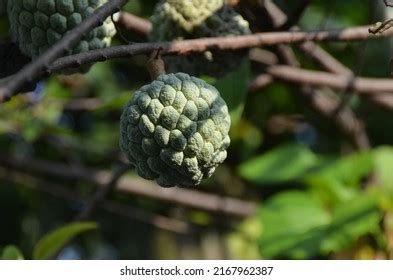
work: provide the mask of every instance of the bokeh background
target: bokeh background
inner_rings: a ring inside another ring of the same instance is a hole
[[[64,246],[54,257],[60,259],[388,259],[393,257],[393,112],[352,94],[348,105],[364,123],[372,148],[359,152],[328,118],[322,118],[297,94],[299,86],[276,82],[262,90],[250,93],[247,86],[262,70],[259,64],[249,58],[236,72],[218,80],[203,76],[218,88],[229,105],[233,121],[228,158],[211,179],[205,181],[196,190],[220,196],[228,196],[250,202],[257,207],[255,213],[241,217],[205,211],[123,192],[114,192],[108,199],[112,204],[99,208],[90,219],[98,224],[96,229],[82,233]],[[36,162],[49,163],[49,168],[59,168],[66,173],[72,170],[114,171],[123,159],[119,149],[119,119],[122,107],[136,89],[149,82],[145,55],[132,58],[98,63],[85,75],[73,76],[52,76],[33,86],[34,90],[0,105],[0,252],[10,245],[27,259],[33,258],[34,248],[43,236],[75,220],[98,188],[91,181],[79,178],[46,174],[35,170]],[[342,28],[368,24],[388,18],[393,12],[393,8],[384,8],[383,1],[333,0],[314,0],[309,4],[299,23],[303,30]],[[389,62],[393,54],[389,38],[356,43],[326,43],[320,44],[341,62],[361,76],[388,77],[390,72]],[[151,16],[156,0],[131,0],[125,7],[126,11],[147,19]],[[276,0],[276,4],[288,14],[294,13],[298,1]],[[134,42],[146,42],[146,36],[122,29],[123,36]],[[295,51],[303,66],[313,70],[319,68],[300,52]],[[0,21],[1,42],[8,39],[8,23],[3,17]],[[243,14],[258,1],[241,1],[237,9]],[[131,169],[125,177],[137,184],[144,183]],[[256,15],[259,31],[270,31],[269,27],[263,28],[264,17]],[[320,91],[340,97],[343,93],[320,89]],[[25,163],[17,168],[11,164],[20,161]],[[121,38],[117,37],[114,44],[122,44]]]

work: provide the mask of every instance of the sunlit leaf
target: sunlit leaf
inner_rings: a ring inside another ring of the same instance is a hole
[[[9,245],[4,248],[1,254],[0,260],[22,260],[24,259],[23,255],[19,249],[19,248],[13,245]]]
[[[346,249],[362,236],[369,234],[377,234],[379,231],[379,224],[381,216],[376,204],[373,198],[364,194],[360,194],[356,197],[334,208],[330,211],[320,200],[308,192],[299,192],[292,191],[278,194],[261,207],[260,214],[260,219],[263,226],[263,231],[259,240],[260,250],[263,257],[268,258],[282,258],[309,259],[318,256],[326,256],[328,253],[340,251]]]
[[[358,197],[341,205],[333,210],[331,223],[326,231],[325,236],[321,243],[321,252],[324,253],[341,250],[349,246],[361,236],[370,233],[375,233],[379,231],[379,224],[381,217],[376,203],[372,197],[365,195],[359,195]]]
[[[392,170],[393,162],[393,148],[389,147],[382,147],[374,150],[375,164],[375,169],[374,169],[376,180],[377,178],[376,184],[382,187],[389,192],[393,194],[393,174]]]
[[[261,254],[266,258],[278,258],[282,257],[299,258],[309,258],[315,255],[319,252],[319,244],[323,234],[320,230],[329,223],[330,218],[328,213],[323,207],[322,203],[308,193],[292,191],[279,194],[264,204],[260,211],[260,217],[263,229],[259,242]]]
[[[367,152],[362,152],[354,153],[350,155],[327,161],[317,169],[307,174],[303,180],[304,183],[314,191],[318,193],[326,203],[333,204],[340,203],[350,199],[358,194],[362,184],[362,181],[370,175],[373,170],[373,156],[371,152],[365,151]]]
[[[300,179],[312,168],[318,165],[320,161],[311,151],[302,145],[294,144],[289,144],[287,145],[283,145],[262,155],[248,161],[240,165],[238,169],[239,174],[245,179],[256,184],[265,184],[280,183]]]

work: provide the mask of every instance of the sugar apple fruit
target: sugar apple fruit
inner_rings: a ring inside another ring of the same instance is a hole
[[[231,7],[225,4],[225,0],[162,0],[156,5],[154,13],[151,19],[153,25],[153,29],[150,35],[151,41],[168,41],[190,39],[205,37],[214,37],[244,35],[251,33],[248,22]],[[196,76],[204,74],[216,77],[220,77],[237,69],[246,55],[247,51],[208,51],[202,54],[196,54],[183,57],[167,57],[166,61],[171,71],[178,72],[176,71],[186,72]]]
[[[216,167],[224,161],[227,155],[226,150],[230,143],[228,134],[231,122],[226,103],[221,97],[217,89],[202,80],[183,73],[160,75],[156,80],[138,90],[124,108],[120,124],[120,147],[130,161],[136,168],[139,175],[145,179],[156,180],[158,184],[164,187],[178,186],[183,187],[189,187],[199,185],[202,179],[210,177],[214,172]]]
[[[14,40],[18,42],[19,47],[24,54],[32,58],[39,56],[60,39],[66,33],[77,26],[85,19],[91,15],[100,6],[107,2],[106,0],[13,0],[8,3],[7,11],[10,23],[11,34]],[[68,52],[68,54],[74,54],[90,50],[103,48],[110,45],[111,39],[115,32],[115,27],[109,17],[103,24],[90,32],[78,45]]]

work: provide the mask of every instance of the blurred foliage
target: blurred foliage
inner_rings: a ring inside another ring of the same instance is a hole
[[[1,255],[0,260],[23,260],[24,258],[21,252],[20,251],[17,247],[12,245],[7,245],[2,251]]]
[[[80,234],[87,231],[98,228],[95,223],[89,223],[75,223],[66,225],[51,232],[44,236],[37,244],[34,249],[33,254],[33,259],[38,260],[43,260],[53,258],[56,254],[60,250],[69,243],[71,239]]]
[[[233,121],[230,134],[232,141],[226,162],[220,167],[212,178],[201,185],[201,191],[225,194],[258,203],[258,214],[241,221],[128,194],[116,193],[109,198],[117,203],[129,205],[153,215],[161,215],[181,220],[193,225],[197,230],[184,234],[157,228],[149,222],[111,213],[101,209],[95,216],[99,229],[87,232],[95,224],[69,225],[85,205],[55,190],[47,191],[53,184],[81,195],[84,201],[94,194],[96,187],[83,181],[61,179],[45,175],[33,176],[20,172],[10,172],[7,166],[0,165],[0,259],[41,259],[45,258],[76,259],[228,258],[237,259],[275,258],[304,259],[360,259],[393,258],[393,124],[393,112],[381,108],[360,97],[353,98],[349,105],[364,122],[373,147],[370,151],[357,152],[350,149],[350,145],[329,120],[324,120],[299,97],[297,87],[277,82],[259,92],[247,94],[247,85],[262,69],[256,64],[248,60],[235,72],[219,80],[203,77],[219,89],[229,106]],[[17,97],[0,106],[0,156],[20,159],[33,158],[65,163],[71,166],[87,166],[98,169],[112,170],[121,157],[118,146],[120,110],[136,89],[150,81],[145,67],[146,57],[138,57],[98,63],[85,75],[53,76],[38,83],[34,91]],[[298,24],[306,30],[341,28],[383,20],[387,12],[381,1],[329,0],[312,1]],[[322,46],[344,64],[364,76],[387,77],[389,73],[389,62],[392,52],[390,38],[362,43],[323,43]],[[156,0],[130,0],[125,9],[147,19],[151,15]],[[277,4],[290,15],[295,9],[297,1],[277,0]],[[123,30],[123,35],[133,42],[147,41],[144,36]],[[298,59],[310,69],[318,69],[314,62],[297,51]],[[8,24],[3,17],[0,21],[0,40],[7,39]],[[242,0],[239,4],[253,11],[256,0]],[[359,63],[359,52],[365,57],[363,63]],[[114,44],[121,44],[121,39],[117,38]],[[129,174],[135,176],[133,169]]]

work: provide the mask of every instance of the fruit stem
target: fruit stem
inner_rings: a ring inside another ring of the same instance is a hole
[[[147,63],[147,68],[150,74],[152,80],[158,79],[157,78],[161,75],[166,74],[165,68],[165,64],[160,55],[161,49],[158,49],[151,54],[149,59]]]

